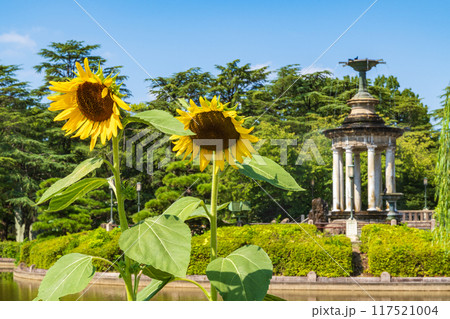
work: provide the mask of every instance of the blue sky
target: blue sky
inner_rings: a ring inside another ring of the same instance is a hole
[[[214,65],[223,65],[238,58],[244,63],[250,63],[255,67],[267,65],[273,70],[288,64],[297,63],[306,68],[365,10],[372,4],[375,0],[345,1],[154,1],[97,1],[77,0],[143,67],[152,77],[165,76],[197,66],[206,71],[215,72]],[[423,1],[379,0],[310,70],[330,69],[337,77],[354,73],[351,69],[342,67],[337,63],[358,56],[362,58],[383,58],[388,64],[380,65],[369,73],[370,78],[383,74],[397,76],[402,88],[412,88],[430,108],[434,109],[440,105],[440,96],[450,81],[450,21],[448,17],[450,2],[433,0]],[[42,76],[35,73],[31,67],[43,61],[36,53],[51,42],[64,42],[70,39],[81,40],[89,44],[100,44],[101,48],[96,53],[108,59],[108,65],[124,65],[123,72],[131,78],[126,82],[133,95],[128,102],[148,101],[146,78],[147,74],[71,0],[51,1],[43,0],[37,1],[23,0],[19,1],[2,1],[0,17],[0,64],[20,64],[22,69],[18,74],[19,80],[28,81],[34,88],[42,83]]]

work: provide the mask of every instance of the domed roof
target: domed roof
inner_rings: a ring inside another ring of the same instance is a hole
[[[354,141],[354,146],[365,146],[375,139],[391,142],[391,137],[395,139],[403,134],[403,130],[399,128],[386,126],[384,121],[375,111],[375,106],[379,103],[378,99],[374,98],[367,90],[366,72],[379,63],[385,63],[381,60],[357,59],[353,60],[349,59],[348,62],[339,62],[345,65],[350,66],[354,69],[359,72],[359,89],[356,95],[346,103],[352,107],[350,114],[345,119],[343,123],[340,127],[324,131],[325,136],[333,140],[345,138],[348,142],[349,138]]]

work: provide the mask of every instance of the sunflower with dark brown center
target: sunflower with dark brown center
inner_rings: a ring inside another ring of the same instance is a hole
[[[87,57],[84,61],[85,70],[77,61],[76,65],[78,72],[77,77],[69,81],[63,82],[51,82],[50,90],[61,93],[47,97],[53,101],[48,109],[51,111],[63,111],[55,117],[54,121],[66,121],[62,129],[66,131],[66,136],[78,131],[73,137],[79,137],[84,140],[91,135],[90,150],[94,148],[99,136],[103,145],[114,136],[117,136],[117,128],[124,129],[120,120],[120,113],[118,107],[130,111],[129,106],[120,99],[119,87],[115,82],[115,77],[109,76],[105,78],[101,69],[96,73],[92,73],[89,66]]]
[[[233,167],[236,161],[242,163],[245,157],[251,157],[254,150],[251,144],[257,142],[258,138],[249,134],[254,128],[246,129],[242,125],[246,119],[239,119],[235,109],[229,109],[215,97],[210,101],[200,98],[200,108],[190,99],[190,107],[187,112],[180,110],[176,111],[181,115],[176,118],[183,123],[186,129],[190,129],[195,135],[186,136],[172,135],[171,139],[175,145],[174,151],[177,151],[177,156],[185,153],[184,158],[193,153],[191,160],[200,155],[200,169],[203,171],[213,157],[216,162],[216,169],[224,170],[225,158]]]

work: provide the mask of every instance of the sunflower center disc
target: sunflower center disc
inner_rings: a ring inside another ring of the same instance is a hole
[[[236,130],[230,117],[226,117],[219,111],[211,111],[202,113],[196,114],[190,122],[189,129],[197,135],[193,138],[194,144],[196,139],[211,140],[209,141],[202,141],[198,143],[205,149],[212,151],[215,151],[217,146],[219,151],[222,143],[222,149],[228,149],[230,145],[234,145],[241,135]]]
[[[110,118],[113,112],[114,101],[112,99],[109,94],[104,98],[101,96],[103,88],[105,88],[105,86],[101,84],[88,82],[85,82],[79,86],[77,90],[77,95],[78,105],[81,113],[89,119],[96,122],[100,122]]]

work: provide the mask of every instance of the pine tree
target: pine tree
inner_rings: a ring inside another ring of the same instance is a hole
[[[217,65],[215,66],[220,72],[214,80],[209,91],[213,95],[220,96],[223,103],[230,103],[230,106],[232,107],[247,97],[251,92],[262,88],[267,80],[267,78],[270,73],[267,66],[262,67],[254,70],[249,63],[239,67],[240,60],[237,59],[226,64],[226,66]]]
[[[0,238],[5,239],[12,231],[12,225],[16,222],[16,227],[20,234],[20,240],[23,236],[28,237],[29,228],[35,217],[35,210],[34,205],[35,193],[41,180],[50,177],[53,172],[66,170],[71,165],[66,163],[68,155],[59,155],[49,148],[47,142],[49,137],[48,130],[52,125],[52,120],[49,116],[49,112],[42,108],[31,95],[26,82],[21,82],[15,78],[15,72],[20,69],[14,65],[0,65],[0,190]]]
[[[40,50],[38,54],[46,60],[33,68],[39,73],[44,73],[44,83],[38,90],[33,91],[37,95],[42,96],[50,93],[48,87],[50,81],[63,81],[74,77],[76,71],[76,62],[83,63],[84,58],[88,58],[93,72],[96,72],[99,66],[103,67],[105,75],[120,73],[122,66],[104,67],[107,61],[100,56],[94,55],[91,52],[101,47],[97,44],[93,45],[85,45],[83,41],[69,40],[64,43],[53,42],[46,48]],[[124,83],[121,87],[121,93],[131,96],[131,92],[127,90]],[[128,78],[126,75],[119,75],[116,79],[120,82],[122,82]]]

